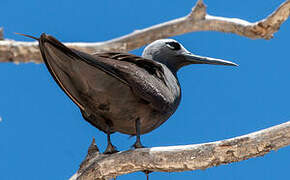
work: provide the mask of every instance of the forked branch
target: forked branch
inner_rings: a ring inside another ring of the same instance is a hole
[[[64,43],[68,46],[85,52],[91,53],[97,51],[129,51],[143,46],[155,40],[197,31],[217,31],[231,33],[255,39],[259,38],[268,39],[272,38],[274,33],[279,30],[280,26],[288,17],[290,13],[290,0],[285,1],[282,5],[266,18],[257,22],[252,23],[241,19],[233,18],[228,18],[209,15],[206,12],[206,7],[202,0],[199,0],[190,13],[186,16],[163,23],[141,30],[136,30],[132,33],[118,38],[103,42],[95,43]],[[9,40],[0,41],[0,62],[33,62],[40,63],[42,62],[38,48],[37,42],[21,42]]]

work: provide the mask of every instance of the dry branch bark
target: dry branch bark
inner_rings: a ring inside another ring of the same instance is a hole
[[[89,149],[87,157],[81,165],[79,171],[69,180],[84,180],[107,179],[124,174],[147,170],[163,172],[170,172],[187,171],[199,169],[204,169],[223,164],[226,164],[264,155],[273,150],[277,150],[283,147],[290,145],[290,120],[288,122],[266,129],[242,136],[220,141],[202,144],[179,146],[159,147],[147,148],[125,151],[110,155],[100,154],[95,144],[94,140]]]
[[[259,38],[268,39],[272,38],[274,33],[279,30],[280,26],[288,17],[290,13],[290,0],[285,1],[282,5],[266,18],[257,22],[252,23],[241,19],[233,18],[228,18],[209,15],[206,12],[206,7],[202,0],[199,0],[195,6],[189,14],[183,17],[176,19],[141,30],[137,30],[130,34],[118,38],[103,42],[95,43],[65,43],[70,47],[86,52],[91,53],[97,51],[129,51],[145,45],[155,40],[197,31],[217,31],[231,33],[255,39]],[[9,40],[0,41],[0,62],[33,62],[40,63],[42,62],[39,51],[37,47],[37,42],[20,42]]]

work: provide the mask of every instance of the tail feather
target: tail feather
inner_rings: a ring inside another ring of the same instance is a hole
[[[38,41],[39,41],[39,38],[37,38],[33,36],[25,34],[19,33],[14,33],[20,35],[34,39]]]

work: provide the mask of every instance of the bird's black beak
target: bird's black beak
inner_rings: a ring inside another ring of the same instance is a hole
[[[189,52],[186,52],[182,54],[182,55],[188,63],[193,64],[205,64],[220,65],[237,66],[238,66],[238,65],[230,61],[208,57],[204,57],[196,55],[193,54]]]

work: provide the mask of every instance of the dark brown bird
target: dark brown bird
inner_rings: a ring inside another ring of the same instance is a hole
[[[236,64],[231,62],[212,58],[198,56],[189,52],[180,44],[176,41],[171,39],[164,39],[155,41],[146,47],[141,57],[126,53],[111,52],[97,53],[92,55],[81,52],[67,47],[53,37],[42,33],[40,39],[29,36],[30,37],[38,40],[41,53],[44,61],[50,73],[61,88],[79,108],[85,120],[100,130],[107,134],[108,144],[105,153],[112,153],[117,152],[110,139],[110,134],[117,132],[135,136],[137,137],[134,147],[139,148],[143,147],[140,140],[140,135],[147,133],[157,128],[169,118],[176,110],[179,104],[181,97],[181,90],[176,73],[183,66],[191,64],[206,64],[227,65],[236,66]]]

